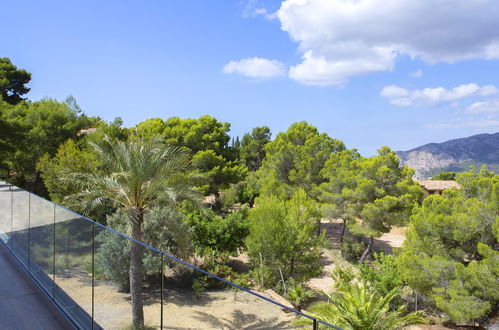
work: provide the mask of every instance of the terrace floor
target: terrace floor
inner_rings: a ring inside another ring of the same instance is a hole
[[[41,329],[54,330],[65,329],[66,327],[60,322],[58,317],[45,303],[34,288],[32,283],[29,283],[22,271],[17,265],[13,265],[11,260],[5,254],[4,247],[0,247],[0,329],[7,330]]]

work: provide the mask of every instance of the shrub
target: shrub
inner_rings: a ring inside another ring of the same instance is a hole
[[[345,236],[341,244],[341,253],[342,257],[351,262],[358,262],[366,248],[366,244],[362,241],[358,242],[357,241],[356,239],[349,237]]]

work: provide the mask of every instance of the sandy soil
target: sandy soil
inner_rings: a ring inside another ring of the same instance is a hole
[[[281,308],[242,291],[237,292],[228,290],[205,292],[196,298],[191,290],[171,289],[165,289],[164,316],[164,329],[289,329],[298,328],[292,325],[295,318],[293,314],[285,313]],[[122,329],[131,323],[131,306],[128,294],[118,292],[112,284],[100,281],[95,288],[95,319],[97,323],[106,329]],[[80,277],[57,278],[57,283],[81,306],[90,313],[91,309],[91,293],[89,278]],[[144,309],[146,325],[159,328],[161,322],[160,315],[161,306],[160,301],[160,292],[156,291],[146,291],[144,295],[145,305]]]

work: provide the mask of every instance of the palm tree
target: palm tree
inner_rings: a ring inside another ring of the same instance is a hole
[[[81,191],[67,198],[72,204],[79,205],[84,213],[103,205],[110,205],[117,208],[122,208],[125,212],[132,238],[138,241],[142,241],[143,234],[142,227],[144,217],[154,206],[173,207],[182,200],[190,200],[200,207],[201,203],[199,196],[183,173],[189,164],[188,154],[178,148],[167,145],[160,139],[137,139],[125,142],[114,141],[106,136],[101,144],[91,144],[101,165],[99,170],[88,172],[66,173],[61,179],[76,185]],[[144,324],[143,301],[142,297],[143,251],[143,246],[132,241],[130,256],[130,288],[132,307],[132,324],[134,328],[142,328]]]
[[[385,296],[381,296],[369,289],[365,284],[359,283],[352,283],[350,286],[332,294],[326,294],[328,301],[315,303],[307,310],[310,314],[318,319],[337,326],[350,330],[372,330],[403,329],[411,325],[420,324],[425,322],[422,312],[414,312],[406,315],[406,306],[402,306],[394,310],[390,310],[390,302],[399,295],[399,288],[395,288]],[[311,320],[303,318],[298,320],[297,324],[310,324]]]

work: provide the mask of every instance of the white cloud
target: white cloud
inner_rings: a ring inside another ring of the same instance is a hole
[[[382,96],[389,100],[392,105],[401,106],[428,106],[448,103],[454,106],[458,106],[457,100],[473,97],[489,97],[499,94],[499,89],[492,85],[486,85],[481,87],[474,83],[470,83],[457,86],[451,89],[447,89],[443,87],[429,88],[410,90],[393,85],[384,87],[380,94]]]
[[[395,1],[375,0],[284,0],[276,14],[281,23],[281,28],[288,33],[292,40],[299,43],[299,50],[303,54],[302,62],[290,68],[288,76],[302,83],[314,85],[337,85],[343,83],[353,76],[374,72],[393,70],[397,56],[404,55],[421,59],[429,63],[442,62],[455,62],[468,59],[499,59],[499,7],[496,0],[417,0],[399,0]]]
[[[224,73],[231,74],[239,74],[248,77],[260,79],[268,79],[277,77],[285,75],[285,68],[283,64],[278,61],[265,59],[263,58],[254,57],[252,58],[247,58],[237,61],[232,61],[225,65],[222,69]]]
[[[470,105],[464,109],[464,112],[471,113],[490,113],[499,112],[499,99],[492,99],[494,100],[489,100],[480,102],[476,102]]]
[[[268,11],[266,8],[258,7],[258,0],[249,0],[245,1],[240,1],[243,6],[243,11],[242,16],[245,18],[255,17],[258,16],[262,16],[268,20],[272,20],[276,18],[276,14]]]
[[[419,78],[423,76],[423,73],[421,69],[418,69],[417,71],[409,73],[409,77],[414,78]]]

